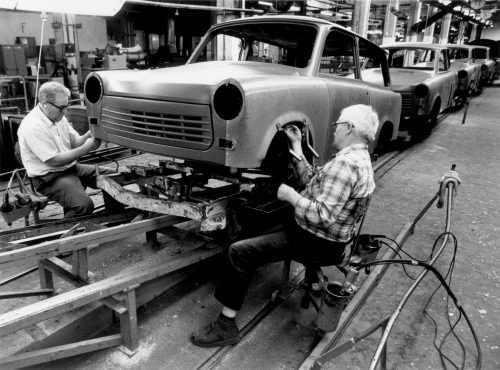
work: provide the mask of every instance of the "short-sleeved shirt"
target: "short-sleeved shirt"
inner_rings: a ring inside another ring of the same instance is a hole
[[[56,167],[49,166],[45,162],[60,153],[68,151],[74,148],[74,144],[80,135],[74,130],[65,117],[59,121],[54,123],[43,113],[39,106],[36,106],[23,120],[18,130],[18,134],[21,157],[28,175],[31,177],[43,176],[49,173],[62,171],[76,164],[76,160],[65,165]]]
[[[322,238],[337,242],[348,242],[353,234],[356,222],[356,213],[359,202],[374,191],[375,185],[368,147],[362,144],[354,144],[338,152],[335,157],[322,167],[315,168],[303,160],[294,164],[300,181],[305,188],[300,192],[301,196],[295,206],[295,219],[298,225],[304,229]]]

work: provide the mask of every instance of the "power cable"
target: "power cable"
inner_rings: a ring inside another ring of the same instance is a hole
[[[440,282],[442,287],[444,287],[449,297],[451,297],[456,307],[466,320],[471,332],[476,346],[477,352],[476,369],[481,369],[482,361],[482,354],[480,346],[479,340],[472,324],[463,307],[459,303],[457,298],[454,294],[450,287],[439,271],[433,266],[425,262],[414,260],[405,260],[390,259],[386,260],[382,260],[374,261],[354,267],[358,270],[372,266],[387,264],[402,264],[407,265],[420,266],[425,268],[433,273],[437,277]],[[455,324],[451,327],[453,327],[457,324]]]

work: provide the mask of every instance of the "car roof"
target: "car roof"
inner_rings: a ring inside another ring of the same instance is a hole
[[[439,50],[445,48],[445,46],[440,44],[427,43],[419,42],[396,42],[398,43],[384,44],[379,47],[386,48],[423,48],[428,49]]]
[[[466,49],[472,49],[473,47],[472,45],[458,44],[444,44],[442,45],[448,48]]]
[[[258,23],[263,20],[266,21],[285,21],[302,22],[314,24],[334,25],[340,28],[345,28],[341,26],[327,20],[321,18],[308,16],[290,15],[255,15],[248,17],[235,19],[226,21],[222,23],[217,24],[214,26],[235,23],[254,23],[252,22]]]
[[[241,18],[235,19],[213,25],[210,29],[215,29],[229,25],[242,24],[260,23],[264,22],[283,23],[299,23],[312,25],[319,26],[332,26],[342,30],[358,37],[360,37],[368,41],[367,39],[342,26],[327,20],[321,18],[308,16],[288,15],[264,15],[262,16],[256,15],[251,17]]]
[[[336,23],[317,17],[293,15],[255,15],[250,17],[240,18],[227,21],[213,25],[210,29],[211,30],[222,28],[229,25],[258,23],[267,22],[284,23],[289,22],[306,24],[320,26],[331,26],[342,30],[352,35],[360,38],[380,48],[380,46],[360,35]]]
[[[485,49],[490,49],[490,47],[482,45],[472,45],[470,46],[474,48]]]

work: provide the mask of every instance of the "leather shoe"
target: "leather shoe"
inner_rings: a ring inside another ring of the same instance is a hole
[[[235,344],[240,341],[241,337],[238,328],[234,322],[229,324],[220,321],[220,317],[218,320],[210,324],[199,331],[192,334],[190,339],[193,344],[203,347],[215,347]]]

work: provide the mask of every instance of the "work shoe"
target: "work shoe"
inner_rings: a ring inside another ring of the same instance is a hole
[[[215,347],[236,344],[241,339],[238,327],[236,325],[235,318],[228,318],[221,313],[216,321],[210,324],[199,331],[192,334],[190,339],[193,344],[203,347]]]

